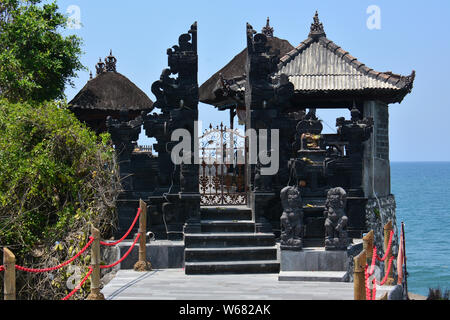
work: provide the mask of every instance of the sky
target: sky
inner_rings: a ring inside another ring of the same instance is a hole
[[[90,0],[58,0],[59,10],[81,24],[74,23],[64,34],[75,34],[83,39],[81,62],[95,74],[95,65],[100,57],[104,59],[111,49],[118,60],[117,71],[129,78],[154,101],[150,88],[152,83],[159,79],[162,70],[167,67],[167,49],[177,44],[179,35],[187,32],[194,21],[198,21],[199,85],[225,65],[246,46],[245,26],[247,21],[259,32],[269,16],[275,36],[287,40],[295,47],[307,38],[315,11],[318,10],[320,19],[324,26],[327,37],[366,65],[378,71],[390,71],[408,76],[413,69],[417,73],[412,93],[406,96],[402,103],[390,105],[390,161],[450,161],[450,83],[449,79],[450,65],[450,1],[444,0],[417,1],[347,0],[340,1],[330,0],[307,1],[299,0],[272,1],[262,0],[257,1],[173,0],[169,1],[137,0],[120,1]],[[230,115],[215,110],[211,105],[199,104],[199,116],[204,128],[211,122],[215,124],[228,121]],[[324,132],[331,132],[335,124],[335,118],[341,116],[350,117],[349,111],[319,112],[318,116],[325,121]],[[74,80],[75,88],[68,87],[65,92],[69,102],[89,79],[89,71],[81,71]],[[139,143],[145,144],[149,141],[142,133]]]

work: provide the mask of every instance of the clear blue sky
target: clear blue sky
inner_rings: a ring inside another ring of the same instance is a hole
[[[194,21],[198,21],[199,61],[199,85],[222,67],[245,47],[245,25],[247,21],[258,31],[263,27],[268,15],[275,30],[275,36],[288,40],[295,47],[307,37],[314,13],[317,9],[328,37],[368,66],[378,71],[388,71],[409,75],[414,68],[417,74],[414,89],[401,104],[390,105],[390,155],[392,161],[450,161],[450,82],[449,78],[450,66],[450,1],[441,1],[331,0],[311,1],[293,0],[277,1],[243,1],[229,0],[225,1],[203,0],[180,1],[176,0],[165,1],[141,0],[117,1],[95,0],[58,0],[61,12],[66,12],[69,6],[74,5],[80,8],[82,28],[69,30],[69,33],[78,35],[84,40],[82,62],[95,73],[95,65],[99,57],[105,58],[111,48],[118,59],[118,71],[126,76],[154,100],[150,87],[167,65],[166,49],[176,44],[179,34],[186,32]],[[216,112],[212,106],[200,104],[200,117],[204,124],[228,119],[228,114]],[[378,5],[381,15],[381,28],[369,30],[366,23],[369,17],[367,10],[370,5]],[[89,77],[89,72],[81,72],[78,79],[74,79],[76,88],[67,88],[66,94],[69,101],[84,86]],[[333,128],[337,116],[349,116],[348,111],[344,114],[327,112],[323,114],[318,114]]]

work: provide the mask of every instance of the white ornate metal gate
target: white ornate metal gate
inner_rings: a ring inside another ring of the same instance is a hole
[[[205,206],[224,205],[243,205],[247,203],[247,193],[248,189],[246,183],[247,143],[246,137],[236,129],[232,129],[228,128],[221,123],[220,126],[213,127],[211,124],[199,139],[199,144],[201,152],[200,158],[199,183],[200,183],[201,205]]]

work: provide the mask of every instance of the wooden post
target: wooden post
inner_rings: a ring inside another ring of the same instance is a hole
[[[147,204],[141,199],[139,202],[139,204],[141,211],[139,219],[139,232],[140,236],[139,247],[139,259],[134,266],[134,271],[146,271],[151,270],[151,263],[147,261],[146,256],[146,231],[147,209]]]
[[[86,300],[105,300],[104,295],[100,291],[100,265],[101,261],[100,250],[100,231],[92,226],[92,236],[94,240],[91,247],[91,266],[93,269],[91,276],[91,291]]]
[[[388,253],[387,250],[389,244],[390,234],[393,229],[392,221],[389,221],[384,227],[384,247],[385,255],[387,251],[387,256],[385,262],[384,261],[385,270],[385,274],[387,273],[389,266],[389,261],[392,256],[392,245],[391,247]],[[388,277],[385,284],[387,285],[391,285],[394,283],[393,274],[393,266],[391,266]]]
[[[16,285],[15,262],[15,256],[8,248],[4,247],[3,250],[3,264],[5,269],[4,272],[4,300],[16,300]]]
[[[372,229],[370,232],[366,234],[363,238],[363,249],[366,253],[366,256],[367,262],[370,266],[371,264],[373,255],[374,239],[374,232]]]
[[[366,300],[365,275],[365,269],[367,258],[365,250],[363,250],[358,256],[354,257],[354,271],[353,275],[354,281],[354,300]]]

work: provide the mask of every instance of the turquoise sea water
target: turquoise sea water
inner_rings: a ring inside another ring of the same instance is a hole
[[[410,292],[424,295],[428,295],[428,288],[439,286],[443,289],[450,288],[450,162],[416,162],[412,163],[402,162],[391,162],[391,173],[392,193],[396,196],[397,206],[397,221],[399,228],[401,222],[405,222],[406,247],[408,276],[408,288]]]

